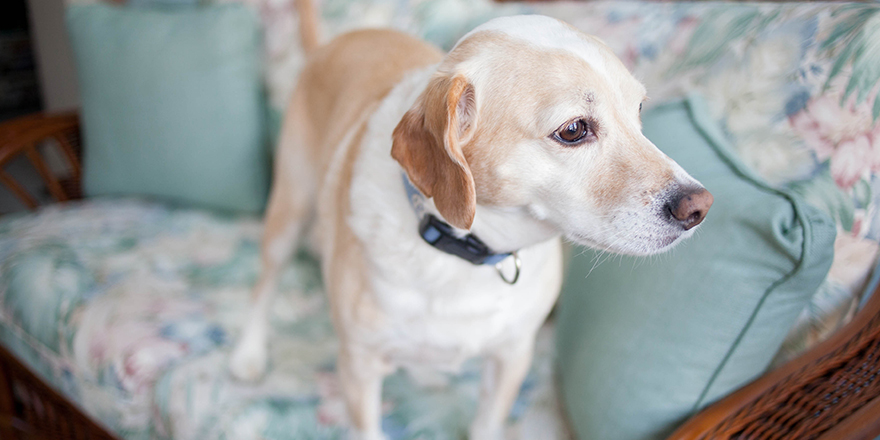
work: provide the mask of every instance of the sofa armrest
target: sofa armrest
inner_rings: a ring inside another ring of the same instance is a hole
[[[56,201],[61,202],[81,197],[81,143],[78,114],[72,112],[56,114],[35,113],[0,123],[0,182],[14,194],[30,209],[35,209],[38,204],[35,198],[21,185],[3,169],[6,164],[20,155],[25,155],[39,174],[49,192]],[[51,146],[57,148],[66,161],[67,173],[63,176],[57,176],[51,171],[42,153]]]
[[[773,439],[872,440],[880,434],[880,286],[868,302],[852,321],[829,338],[797,358],[768,373],[734,393],[710,406],[689,420],[670,436],[669,440],[721,439]]]

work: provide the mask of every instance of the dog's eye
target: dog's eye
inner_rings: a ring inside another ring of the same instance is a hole
[[[576,119],[565,124],[554,133],[554,137],[560,142],[567,145],[573,145],[596,138],[588,122],[582,119]]]
[[[643,104],[641,103],[640,102],[639,109],[639,113],[641,113]]]

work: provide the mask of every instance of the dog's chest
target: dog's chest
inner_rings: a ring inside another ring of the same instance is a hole
[[[560,260],[558,239],[519,250],[523,264],[520,280],[513,286],[503,281],[494,266],[476,266],[457,257],[445,254],[427,244],[414,232],[406,233],[407,227],[416,228],[416,221],[399,221],[411,212],[403,211],[403,215],[396,216],[401,231],[385,230],[396,223],[382,215],[362,218],[377,226],[370,229],[371,234],[362,234],[371,295],[382,319],[368,323],[358,333],[366,343],[383,353],[395,365],[426,365],[454,372],[466,359],[489,352],[507,343],[526,337],[540,325],[558,293]],[[508,275],[515,269],[510,258],[503,263]]]
[[[348,200],[351,210],[345,221],[363,250],[365,276],[369,281],[370,301],[375,303],[376,313],[364,314],[363,322],[347,322],[347,333],[361,343],[380,351],[397,365],[425,364],[454,371],[465,359],[490,351],[496,346],[519,339],[537,330],[558,293],[560,260],[558,240],[552,240],[520,250],[524,265],[520,281],[514,287],[503,282],[493,266],[477,266],[431,247],[418,234],[418,215],[410,204],[403,184],[401,167],[390,156],[390,141],[394,127],[425,85],[431,73],[427,71],[408,80],[389,94],[370,121],[354,166]],[[353,320],[358,321],[357,303],[339,306],[350,311]]]
[[[502,280],[494,266],[477,266],[434,249],[419,240],[382,241],[387,244],[369,247],[371,291],[383,318],[381,324],[371,330],[372,345],[383,352],[397,365],[426,364],[453,371],[466,359],[492,351],[505,344],[519,339],[537,329],[556,297],[558,290],[559,245],[556,240],[532,246],[519,252],[523,263],[521,277],[515,285],[509,285]],[[512,259],[504,261],[504,269],[514,270]]]
[[[384,285],[380,282],[375,294],[386,317],[386,326],[376,334],[376,341],[388,358],[398,365],[419,364],[429,364],[436,368],[453,371],[457,369],[464,360],[482,353],[516,334],[516,323],[528,316],[528,301],[521,289],[509,288],[498,280],[487,279],[481,274],[476,277],[443,283],[436,279],[434,285],[418,282],[422,285],[401,283],[399,278],[393,285]]]

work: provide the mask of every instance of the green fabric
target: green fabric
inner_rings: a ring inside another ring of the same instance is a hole
[[[67,20],[80,80],[83,126],[85,139],[84,188],[87,195],[143,195],[213,208],[250,212],[262,210],[266,200],[269,182],[269,151],[266,133],[266,105],[261,76],[262,45],[258,17],[243,5],[152,9],[95,5],[68,7]]]
[[[787,194],[769,188],[734,159],[703,101],[696,96],[648,111],[643,118],[644,134],[713,192],[715,202],[697,234],[667,254],[645,258],[609,256],[590,251],[577,252],[571,263],[558,311],[558,364],[563,398],[569,418],[579,439],[624,440],[661,439],[692,413],[762,374],[796,319],[826,275],[832,260],[836,227],[828,216]]]

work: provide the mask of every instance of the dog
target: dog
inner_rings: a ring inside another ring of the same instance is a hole
[[[351,438],[380,440],[382,379],[399,367],[422,366],[454,371],[468,358],[484,356],[480,403],[468,433],[473,440],[502,439],[505,421],[531,362],[536,334],[554,304],[560,291],[563,265],[561,238],[602,250],[631,255],[648,255],[668,250],[692,234],[713,203],[712,194],[641,134],[640,110],[647,91],[603,42],[555,19],[542,16],[518,16],[493,19],[465,35],[448,54],[409,35],[390,30],[364,30],[347,33],[319,47],[314,10],[308,0],[300,0],[302,39],[309,58],[287,108],[278,148],[261,252],[262,272],[252,294],[252,307],[229,364],[233,376],[245,381],[259,380],[267,365],[268,313],[279,271],[299,242],[305,225],[312,224],[335,329],[340,341],[337,368],[352,426]]]

